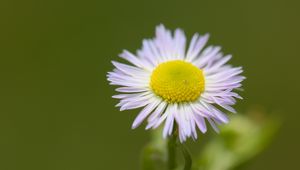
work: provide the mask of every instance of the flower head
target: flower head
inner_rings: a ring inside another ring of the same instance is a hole
[[[117,105],[121,111],[139,108],[143,108],[133,122],[132,128],[136,128],[146,119],[148,123],[146,129],[154,129],[163,124],[163,136],[166,137],[172,134],[175,123],[177,124],[180,142],[185,141],[188,137],[197,138],[197,128],[204,134],[207,130],[206,123],[209,123],[215,131],[218,131],[216,124],[228,123],[228,118],[222,110],[226,110],[234,113],[236,112],[231,106],[236,103],[236,98],[241,98],[234,90],[241,87],[241,82],[246,78],[240,75],[243,71],[241,67],[233,67],[225,63],[231,59],[231,55],[222,55],[220,46],[212,46],[204,47],[209,38],[208,34],[201,36],[196,33],[192,38],[186,51],[186,38],[182,29],[176,29],[174,35],[162,25],[156,27],[156,38],[144,40],[142,48],[138,50],[136,55],[125,50],[120,56],[131,64],[125,64],[113,61],[115,69],[107,75],[110,84],[120,86],[116,91],[121,93],[113,97],[121,100]]]

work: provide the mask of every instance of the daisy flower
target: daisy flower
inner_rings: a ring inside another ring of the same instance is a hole
[[[155,38],[143,40],[142,48],[135,54],[125,50],[119,56],[124,59],[127,60],[128,64],[112,61],[112,63],[115,67],[113,71],[108,73],[107,77],[110,84],[120,86],[115,90],[120,93],[112,97],[121,100],[117,105],[121,111],[139,108],[143,108],[135,119],[132,125],[133,129],[137,127],[145,120],[147,121],[146,129],[154,129],[162,125],[163,126],[163,136],[166,137],[172,134],[175,124],[177,124],[179,140],[183,142],[190,137],[197,139],[197,128],[204,134],[207,130],[207,124],[210,124],[214,130],[218,132],[217,124],[221,124],[228,123],[228,118],[222,110],[226,110],[234,113],[236,112],[232,106],[236,103],[236,98],[242,99],[234,90],[239,89],[245,77],[240,75],[243,71],[241,67],[236,67],[226,64],[231,58],[231,55],[223,55],[219,46],[209,46],[205,48],[209,35],[204,35],[194,34],[187,48],[186,37],[184,33],[181,29],[176,29],[174,33],[167,29],[162,24],[156,27]]]

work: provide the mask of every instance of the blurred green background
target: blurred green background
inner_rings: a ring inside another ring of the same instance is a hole
[[[232,53],[234,57],[231,63],[236,66],[243,65],[247,79],[244,83],[245,91],[241,94],[245,99],[235,107],[242,112],[253,107],[262,107],[268,113],[281,117],[283,125],[271,146],[243,169],[265,170],[299,169],[299,120],[300,116],[298,108],[300,81],[299,77],[300,1],[292,0],[255,0],[249,1],[229,0],[225,1],[181,0],[153,0],[149,1],[137,0],[96,0],[74,1],[56,0],[48,1],[30,0],[26,1],[2,0],[0,4],[0,78],[0,170],[108,170],[112,169],[137,170],[139,166],[140,151],[149,138],[149,132],[145,132],[142,127],[132,131],[131,124],[138,110],[121,112],[113,106],[118,102],[110,97],[116,93],[106,80],[106,72],[112,70],[111,60],[121,60],[116,56],[125,48],[133,52],[140,47],[143,38],[153,37],[155,26],[161,23],[172,29],[179,27],[184,29],[189,38],[195,32],[212,34],[209,44],[222,45],[224,53]],[[201,135],[199,140],[191,145],[201,145],[205,135]],[[210,128],[209,135],[216,135]]]

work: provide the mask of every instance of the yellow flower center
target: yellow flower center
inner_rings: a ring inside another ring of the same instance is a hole
[[[198,68],[190,63],[184,61],[178,60],[173,60],[175,61],[170,61],[162,63],[157,66],[152,73],[151,78],[150,85],[155,94],[161,97],[168,102],[172,103],[177,102],[188,102],[196,100],[204,90],[205,84],[204,76],[202,70]]]

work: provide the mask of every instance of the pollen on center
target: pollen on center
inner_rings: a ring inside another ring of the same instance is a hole
[[[171,103],[189,102],[194,101],[199,98],[200,94],[204,91],[205,85],[205,81],[203,71],[197,67],[190,63],[180,60],[174,60],[159,64],[153,71],[151,77],[150,86],[154,93],[162,98],[168,102]]]

